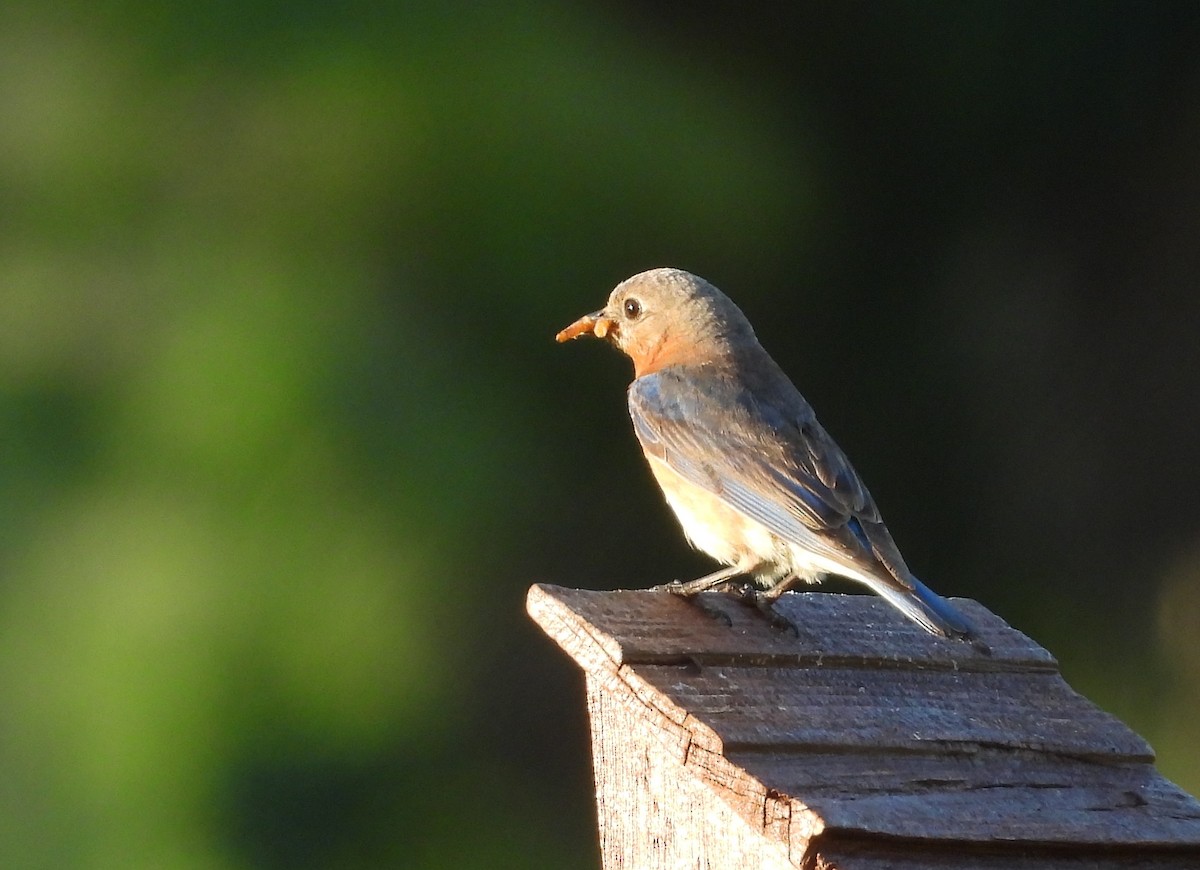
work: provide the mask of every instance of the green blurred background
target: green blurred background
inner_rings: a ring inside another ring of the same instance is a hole
[[[9,1],[0,12],[0,777],[0,866],[57,868],[596,867],[581,678],[523,614],[527,585],[640,586],[701,573],[643,466],[623,409],[628,363],[600,344],[553,345],[554,331],[600,304],[616,281],[648,267],[673,264],[706,276],[737,299],[867,479],[910,563],[941,593],[975,597],[1056,653],[1070,682],[1150,739],[1169,778],[1200,792],[1200,339],[1200,8],[1194,4],[820,3],[752,13],[734,4],[521,1],[507,4]]]

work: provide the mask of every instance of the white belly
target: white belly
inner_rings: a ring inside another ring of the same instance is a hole
[[[683,478],[660,460],[648,456],[651,470],[691,544],[724,564],[739,564],[748,569],[760,564],[779,564],[781,555],[786,558],[787,549],[779,539],[758,522],[746,517],[707,491]]]
[[[655,457],[647,457],[652,471],[691,544],[724,564],[738,565],[747,572],[752,571],[764,583],[793,575],[809,582],[819,582],[824,575],[835,574],[869,584],[874,581],[849,560],[836,558],[837,554],[813,541],[808,547],[804,540],[785,540],[722,501],[719,497],[688,481]]]

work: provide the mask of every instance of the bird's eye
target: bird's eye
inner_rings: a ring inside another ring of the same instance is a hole
[[[630,298],[625,300],[623,306],[623,310],[626,317],[631,320],[637,319],[640,315],[642,311],[641,303],[636,299]]]

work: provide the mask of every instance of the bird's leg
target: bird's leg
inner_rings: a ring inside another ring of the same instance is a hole
[[[782,578],[769,588],[760,592],[761,597],[769,604],[773,603],[783,594],[798,585],[805,582],[813,582],[797,574],[791,574]]]
[[[740,564],[736,564],[688,582],[673,581],[653,587],[651,591],[666,591],[682,597],[689,598],[701,592],[712,590],[727,583],[731,578],[744,574],[749,573],[749,569],[744,568]]]
[[[732,627],[732,618],[724,611],[698,594],[708,591],[720,591],[730,593],[742,603],[754,606],[776,629],[790,631],[798,637],[799,632],[791,622],[773,610],[772,605],[779,593],[789,585],[786,581],[776,585],[784,587],[777,592],[774,587],[768,590],[762,590],[751,580],[734,581],[734,578],[754,574],[762,564],[746,565],[738,563],[691,581],[684,582],[674,581],[654,587],[651,591],[666,591],[683,598],[707,615]]]
[[[682,598],[711,618],[724,622],[728,626],[732,626],[732,618],[723,610],[703,598],[699,597],[699,593],[727,586],[730,580],[747,572],[739,565],[735,564],[694,580],[685,582],[673,581],[653,587],[651,591],[665,591]]]

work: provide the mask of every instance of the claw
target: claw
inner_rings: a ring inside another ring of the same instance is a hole
[[[666,592],[682,599],[705,615],[722,622],[728,627],[732,627],[732,618],[723,610],[699,594],[689,592],[685,584],[678,581],[672,581],[653,587],[649,591]]]

